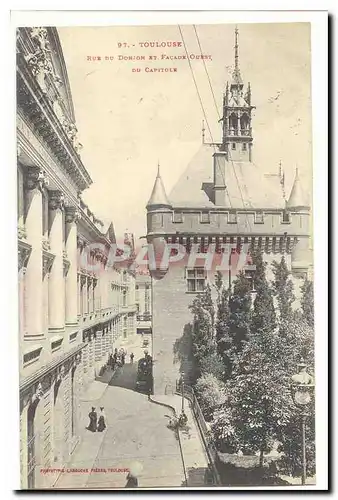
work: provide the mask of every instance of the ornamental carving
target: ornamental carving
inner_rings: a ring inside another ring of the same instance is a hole
[[[71,223],[75,222],[76,223],[81,217],[81,215],[77,208],[72,206],[68,206],[65,210],[65,222],[67,223]]]
[[[49,184],[44,171],[42,171],[39,167],[31,166],[33,167],[28,167],[26,170],[25,183],[25,187],[29,190],[39,189],[41,190]]]
[[[81,273],[80,278],[81,287],[85,286],[87,279],[88,278],[84,275],[82,274]]]
[[[43,277],[50,273],[55,257],[55,255],[45,250],[43,250]]]
[[[25,60],[30,68],[33,75],[35,77],[43,92],[46,93],[47,89],[45,77],[49,75],[57,86],[62,85],[62,79],[56,74],[52,63],[51,54],[52,53],[48,39],[48,33],[46,28],[40,27],[33,27],[30,32],[32,40],[35,43],[36,51],[25,56]]]
[[[43,237],[42,241],[42,245],[43,251],[44,249],[47,253],[50,249],[50,243],[48,237]]]
[[[21,239],[26,239],[26,231],[24,227],[22,226],[18,226],[18,238]]]
[[[78,154],[82,149],[83,147],[82,145],[78,140],[77,136],[78,132],[76,125],[65,118],[62,123],[63,127],[75,150]]]
[[[64,207],[64,196],[62,192],[63,191],[56,190],[52,190],[50,191],[49,192],[49,201],[48,199],[49,204],[49,208],[52,210],[58,210],[58,209],[62,210]]]
[[[26,268],[27,264],[31,252],[32,246],[27,243],[23,241],[19,241],[18,244],[18,269],[19,271],[24,268]]]
[[[66,277],[68,273],[70,266],[70,261],[64,258],[63,259],[63,271],[64,277]]]

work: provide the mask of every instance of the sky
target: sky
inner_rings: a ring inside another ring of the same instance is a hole
[[[146,235],[146,205],[151,193],[159,161],[162,178],[168,195],[201,144],[203,114],[188,60],[179,59],[171,60],[161,56],[181,56],[185,54],[184,47],[147,47],[139,45],[149,42],[182,42],[178,25],[167,26],[63,27],[58,29],[68,73],[80,142],[83,146],[81,157],[93,180],[93,185],[83,194],[83,198],[98,217],[113,221],[117,236],[129,230],[138,237]],[[253,160],[264,173],[277,173],[280,160],[285,172],[287,197],[290,191],[297,166],[305,190],[312,190],[311,85],[310,23],[267,24],[239,24],[239,64],[245,87],[250,80],[254,109],[252,122],[254,141]],[[202,59],[191,59],[191,64],[207,119],[206,130],[206,141],[220,141],[222,128],[218,122],[226,81],[230,80],[234,61],[234,25],[196,25],[197,37],[193,25],[181,27],[188,54],[194,57],[201,54],[198,39],[204,55],[210,56],[205,61],[212,89]],[[177,68],[176,72],[146,72],[144,68]],[[119,56],[144,56],[146,60],[119,60]],[[157,60],[148,60],[156,55]],[[212,172],[212,157],[209,166]]]

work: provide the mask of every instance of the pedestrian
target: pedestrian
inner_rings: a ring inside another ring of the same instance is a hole
[[[116,348],[113,356],[113,358],[115,362],[115,365],[117,363],[118,355]]]
[[[97,430],[99,432],[103,432],[106,427],[106,419],[104,409],[104,407],[100,407],[100,412],[98,421]]]
[[[90,422],[88,427],[86,428],[92,432],[96,432],[97,424],[97,413],[95,407],[92,407],[92,409],[88,416],[89,416]]]
[[[127,476],[127,482],[125,486],[127,488],[133,488],[138,487],[138,479],[136,476],[129,472]]]
[[[114,357],[112,357],[111,363],[112,371],[114,371],[116,365],[116,361]]]
[[[183,409],[182,408],[181,414],[179,418],[179,423],[181,427],[182,425],[182,427],[186,425],[187,421],[187,417]]]
[[[113,357],[111,353],[110,352],[109,357],[108,363],[110,367],[113,367]]]
[[[122,367],[125,363],[125,353],[123,352],[121,356],[121,361]]]
[[[133,351],[130,355],[130,363],[133,364],[134,356]]]

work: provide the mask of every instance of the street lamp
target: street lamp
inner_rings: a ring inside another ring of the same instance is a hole
[[[293,401],[296,407],[300,408],[302,411],[302,459],[302,485],[305,485],[306,481],[306,437],[305,433],[306,411],[311,401],[314,388],[314,378],[306,372],[307,365],[302,361],[297,365],[299,372],[291,377],[291,393]]]
[[[182,371],[180,380],[181,386],[182,403],[182,413],[184,410],[184,371],[183,373]]]

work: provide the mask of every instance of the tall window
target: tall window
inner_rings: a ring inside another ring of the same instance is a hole
[[[34,423],[36,407],[36,404],[32,404],[29,408],[27,414],[27,471],[28,489],[33,489],[35,486],[35,466],[36,462],[35,451],[35,428]]]
[[[149,285],[146,285],[145,288],[145,314],[149,314],[150,310],[150,289]]]
[[[123,306],[124,308],[127,304],[127,291],[125,290],[123,290]]]
[[[187,287],[187,291],[190,292],[201,292],[204,290],[206,281],[206,271],[202,266],[201,268],[187,269],[186,271]]]

